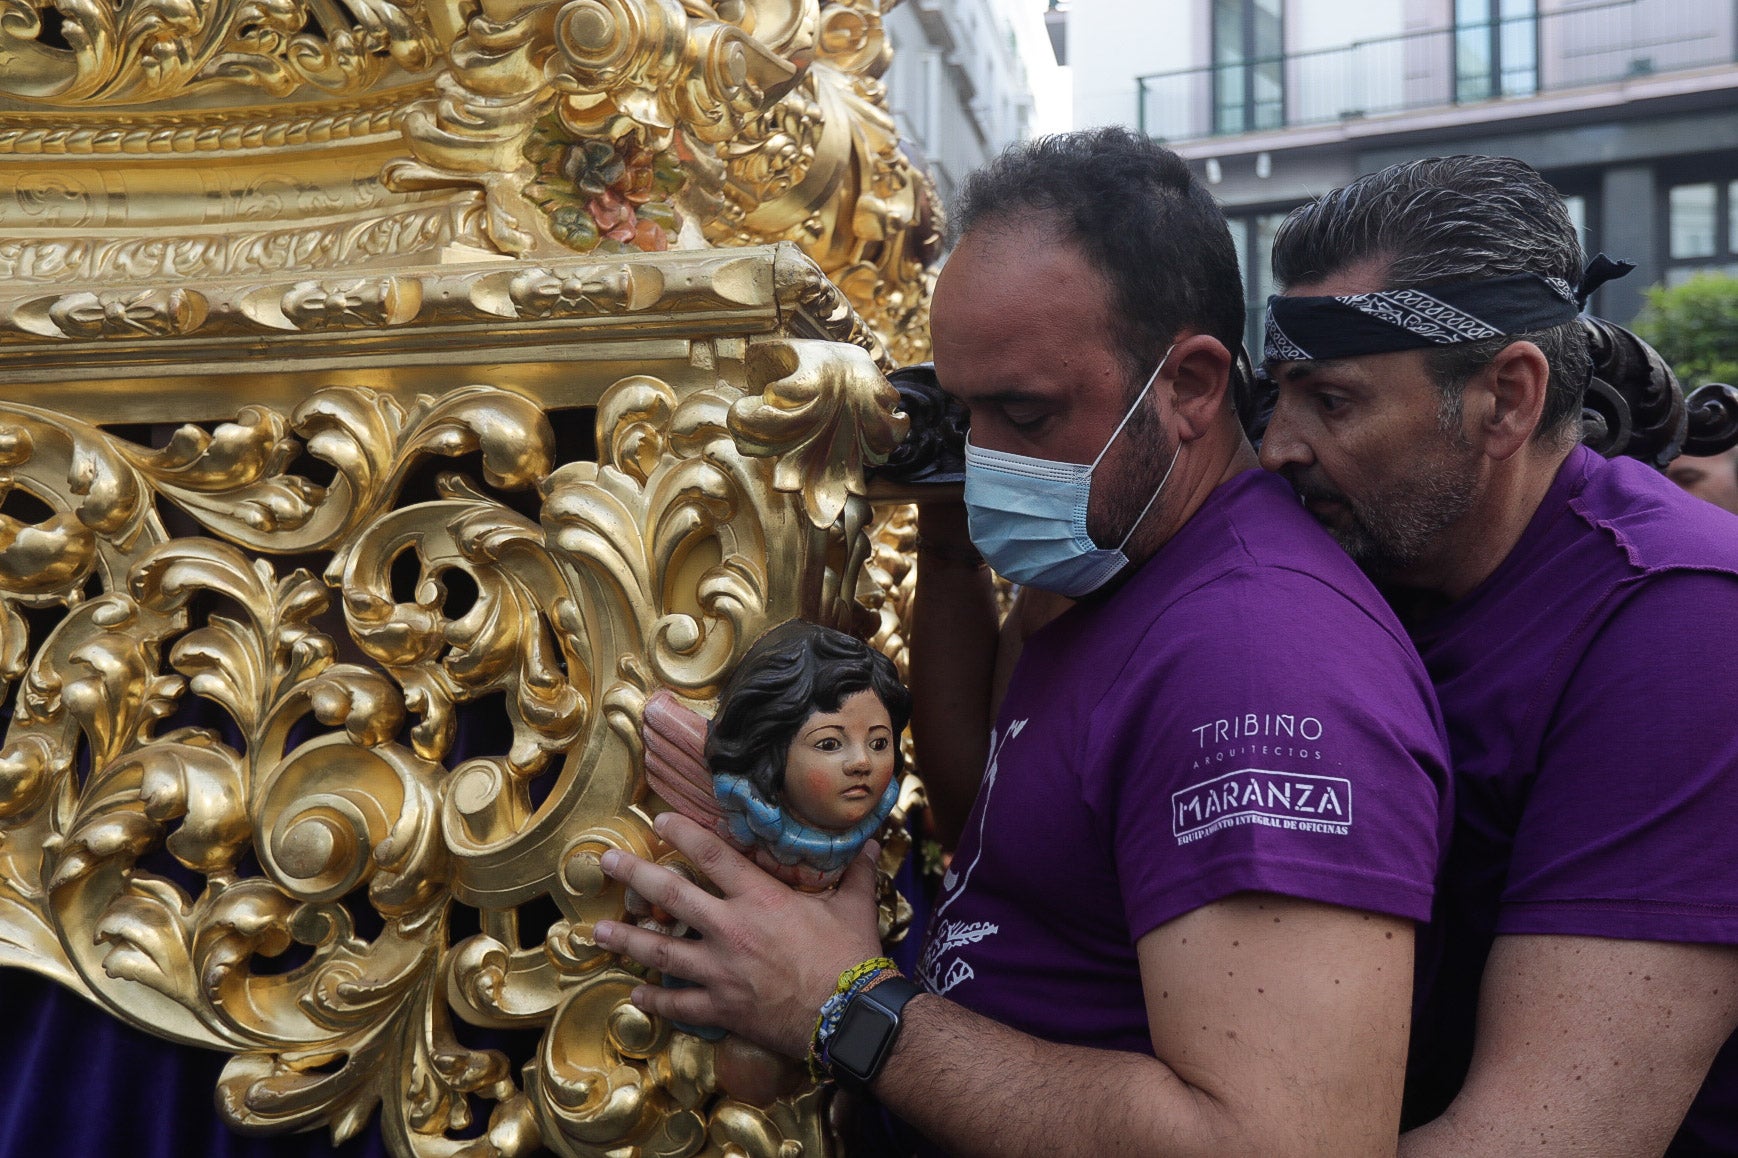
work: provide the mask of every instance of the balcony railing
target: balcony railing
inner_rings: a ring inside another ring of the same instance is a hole
[[[1179,140],[1329,123],[1396,112],[1517,98],[1735,62],[1738,41],[1734,6],[1702,0],[1605,0],[1494,21],[1415,31],[1329,48],[1138,76],[1138,126],[1155,138]]]

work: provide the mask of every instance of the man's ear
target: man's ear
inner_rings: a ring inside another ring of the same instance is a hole
[[[1178,421],[1177,432],[1182,441],[1192,441],[1206,433],[1228,405],[1229,383],[1232,355],[1223,343],[1210,335],[1194,334],[1179,339],[1171,353],[1166,374],[1172,378],[1172,396]]]
[[[1467,383],[1462,405],[1473,437],[1487,457],[1500,461],[1508,459],[1528,444],[1541,422],[1551,370],[1543,352],[1529,340],[1509,343],[1490,363]]]

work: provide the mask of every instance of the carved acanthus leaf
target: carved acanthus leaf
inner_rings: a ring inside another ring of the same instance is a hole
[[[27,101],[93,105],[150,102],[227,84],[252,87],[279,98],[306,87],[339,94],[363,91],[395,68],[414,75],[430,68],[439,51],[418,7],[393,0],[350,0],[343,5],[294,0],[216,0],[204,4],[172,3],[162,0],[119,0],[118,4],[67,0],[54,4],[64,48],[44,41],[44,4],[34,0],[4,0],[0,7],[0,94]]]
[[[818,527],[828,526],[842,513],[848,495],[864,495],[863,471],[884,461],[905,434],[908,421],[897,411],[898,395],[865,352],[854,349],[846,356],[828,344],[797,340],[763,342],[751,348],[751,362],[764,369],[756,376],[770,380],[759,397],[744,398],[731,408],[730,429],[746,453],[777,457],[773,483],[778,490],[801,494],[808,517]]]

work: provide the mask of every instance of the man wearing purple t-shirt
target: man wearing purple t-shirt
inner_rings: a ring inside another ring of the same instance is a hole
[[[696,943],[609,921],[596,926],[597,943],[698,983],[694,989],[638,989],[633,1000],[677,1020],[722,1026],[793,1057],[809,1051],[840,1080],[865,1088],[944,1151],[962,1155],[1378,1155],[1394,1150],[1417,923],[1427,918],[1445,815],[1445,743],[1424,670],[1374,588],[1258,463],[1237,422],[1227,385],[1243,314],[1234,254],[1221,212],[1176,156],[1126,131],[1104,130],[1021,145],[969,182],[958,211],[964,233],[936,289],[933,328],[939,382],[971,408],[965,495],[971,540],[927,543],[925,593],[959,613],[954,652],[968,629],[993,633],[988,572],[970,546],[1014,581],[1079,601],[1026,643],[974,779],[982,778],[933,918],[918,985],[897,977],[860,989],[848,968],[878,954],[868,862],[859,860],[834,896],[795,895],[680,816],[661,816],[659,829],[723,891],[717,898],[644,861],[612,852],[604,869],[705,935]],[[957,728],[983,721],[982,704],[961,704]]]
[[[1285,292],[1270,301],[1265,359],[1280,392],[1261,458],[1292,481],[1309,511],[1388,589],[1429,669],[1448,725],[1455,774],[1455,829],[1429,935],[1420,942],[1421,986],[1407,1091],[1405,1155],[1738,1155],[1738,870],[1738,727],[1724,702],[1738,682],[1738,519],[1685,495],[1657,471],[1631,459],[1605,461],[1577,441],[1590,356],[1576,312],[1596,284],[1626,268],[1601,256],[1584,271],[1577,235],[1556,192],[1524,163],[1503,158],[1457,157],[1402,164],[1369,176],[1293,213],[1276,236],[1273,269]]]

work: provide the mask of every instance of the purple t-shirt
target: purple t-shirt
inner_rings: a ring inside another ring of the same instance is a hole
[[[1077,605],[1027,642],[1001,710],[984,780],[932,917],[920,975],[927,988],[1024,1032],[1059,1042],[1152,1052],[1135,942],[1177,916],[1240,891],[1260,890],[1421,920],[1428,920],[1440,844],[1447,832],[1445,740],[1426,673],[1381,598],[1277,477],[1251,470],[1220,486],[1182,530],[1113,594]]]
[[[1435,1117],[1459,1089],[1469,1063],[1480,978],[1494,936],[1501,934],[1583,935],[1657,941],[1738,943],[1738,725],[1720,705],[1738,684],[1738,518],[1684,494],[1658,472],[1628,458],[1609,462],[1580,447],[1568,459],[1515,549],[1480,587],[1436,616],[1414,623],[1412,635],[1432,675],[1448,725],[1455,770],[1456,828],[1439,890],[1439,917],[1426,938],[1440,955],[1421,986],[1408,1085],[1407,1124]],[[1738,1046],[1728,1042],[1670,1153],[1738,1153]]]

